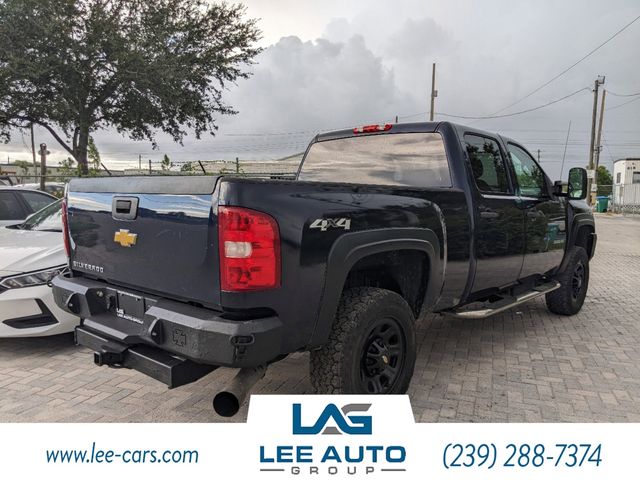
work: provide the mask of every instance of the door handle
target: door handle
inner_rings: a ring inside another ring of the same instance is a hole
[[[489,219],[493,219],[498,218],[499,214],[497,212],[493,211],[483,211],[479,213],[481,218]]]
[[[116,200],[115,204],[116,206],[116,212],[120,214],[129,214],[131,210],[131,201],[129,200]]]
[[[139,200],[137,197],[119,196],[114,196],[112,200],[112,217],[117,220],[133,220],[136,218],[137,214]]]

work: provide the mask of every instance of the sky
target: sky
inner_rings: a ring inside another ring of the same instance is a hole
[[[248,17],[258,19],[264,51],[258,56],[250,78],[230,87],[223,98],[240,113],[218,119],[219,131],[215,137],[187,138],[182,147],[163,135],[158,136],[159,149],[153,150],[148,142],[135,142],[113,131],[97,131],[93,135],[107,168],[137,167],[139,154],[144,162],[159,162],[165,153],[176,163],[193,160],[273,159],[303,151],[310,139],[320,131],[387,121],[426,121],[428,117],[432,62],[437,64],[435,120],[455,120],[447,115],[488,116],[521,99],[584,56],[640,14],[639,0],[580,1],[424,0],[369,1],[245,0]],[[521,142],[535,155],[539,154],[543,167],[554,180],[573,166],[586,166],[589,148],[594,79],[605,74],[606,105],[601,163],[610,168],[613,159],[640,155],[640,97],[615,96],[640,93],[640,19],[580,64],[530,97],[501,112],[507,114],[538,107],[575,92],[579,93],[547,107],[524,114],[494,119],[455,121],[493,132],[498,132]],[[30,159],[29,139],[17,134],[10,145],[0,145],[0,165],[8,159]],[[36,143],[47,142],[53,163],[67,156],[45,131],[36,131]],[[571,126],[563,168],[562,160],[570,121]]]

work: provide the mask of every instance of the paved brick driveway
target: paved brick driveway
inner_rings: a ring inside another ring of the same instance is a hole
[[[599,243],[591,271],[591,285],[584,309],[576,317],[566,318],[549,314],[541,300],[483,321],[461,320],[432,315],[421,320],[418,333],[419,351],[415,375],[409,392],[417,421],[500,422],[532,421],[612,422],[640,421],[640,218],[597,216]],[[234,372],[221,369],[193,384],[171,391],[160,384],[135,372],[94,367],[88,351],[74,346],[70,335],[41,339],[0,340],[0,422],[63,421],[105,422],[156,421],[188,422],[224,421],[213,413],[210,402],[213,395]],[[310,391],[307,355],[296,354],[270,368],[269,375],[256,386],[256,393],[305,393]],[[245,420],[246,404],[234,421]]]

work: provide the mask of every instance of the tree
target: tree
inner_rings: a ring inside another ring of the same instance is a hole
[[[180,170],[182,172],[193,172],[196,170],[192,162],[186,162],[181,165]]]
[[[30,166],[29,162],[22,160],[16,160],[15,159],[14,164],[22,170],[22,175],[28,175]]]
[[[607,168],[603,165],[599,165],[597,171],[597,196],[604,196],[608,195],[612,193],[612,188],[613,180],[611,174]]]
[[[204,0],[26,0],[0,0],[0,138],[8,142],[13,129],[25,129],[32,122],[45,128],[77,162],[82,174],[88,171],[87,159],[91,132],[106,128],[113,128],[135,140],[149,140],[156,147],[155,136],[158,131],[165,132],[179,143],[190,130],[199,139],[203,133],[215,134],[217,116],[237,113],[221,99],[226,85],[249,75],[245,68],[261,50],[253,45],[261,36],[254,20],[244,20],[245,8],[239,5],[211,4]]]
[[[68,156],[65,160],[60,161],[59,166],[60,167],[58,172],[60,176],[59,179],[65,182],[78,174],[78,170],[74,160]]]
[[[92,168],[97,171],[99,171],[101,167],[101,159],[100,154],[94,141],[93,137],[90,136],[88,143],[87,156]]]
[[[101,165],[101,157],[96,145],[92,137],[90,137],[89,140],[87,157],[88,155],[89,162],[87,175],[91,176],[96,176],[100,175]],[[73,158],[68,157],[59,163],[59,175],[66,181],[71,178],[83,174]]]
[[[167,171],[171,169],[172,166],[173,168],[173,164],[167,154],[164,154],[163,158],[161,162],[161,168],[163,171]]]

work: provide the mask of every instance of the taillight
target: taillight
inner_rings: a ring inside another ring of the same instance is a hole
[[[221,288],[224,291],[238,291],[257,290],[274,288],[280,286],[280,242],[278,226],[275,220],[270,216],[261,212],[239,207],[227,207],[219,206],[218,211],[218,220]]]
[[[357,127],[353,129],[354,134],[365,133],[372,133],[376,132],[387,131],[392,128],[392,124],[377,124],[373,125],[368,125],[360,127]]]
[[[68,258],[71,253],[70,250],[69,234],[68,221],[68,216],[67,203],[66,198],[61,202],[62,214],[63,236],[65,250]]]

